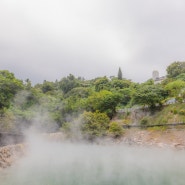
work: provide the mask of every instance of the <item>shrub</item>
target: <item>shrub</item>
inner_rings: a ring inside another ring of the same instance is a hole
[[[110,120],[108,116],[104,113],[101,113],[97,111],[95,112],[84,112],[82,115],[82,123],[81,127],[82,133],[86,135],[89,139],[92,139],[98,136],[99,137],[106,135],[109,125]]]
[[[173,114],[177,114],[178,112],[176,108],[172,108],[174,109],[171,109],[171,111]]]
[[[156,127],[152,127],[148,128],[148,130],[153,131],[166,131],[167,130],[167,126],[154,126]]]
[[[183,109],[182,108],[179,112],[180,115],[185,115],[185,110]]]
[[[0,127],[1,131],[10,132],[14,130],[15,130],[15,118],[12,112],[11,112],[7,110],[5,110],[5,112],[1,115],[0,116]]]
[[[128,125],[132,122],[131,121],[130,119],[123,119],[122,122],[123,124]]]
[[[109,133],[110,133],[115,137],[119,137],[123,135],[124,131],[123,127],[117,122],[111,122],[109,128]]]
[[[163,118],[159,119],[158,124],[167,124],[168,123],[168,119],[165,117],[161,117]]]
[[[149,124],[149,119],[146,117],[145,117],[141,119],[140,124],[141,126],[145,126]]]
[[[71,123],[70,122],[66,122],[62,124],[62,128],[61,129],[65,132],[69,133],[71,129]]]

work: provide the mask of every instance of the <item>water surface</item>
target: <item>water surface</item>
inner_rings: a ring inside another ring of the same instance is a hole
[[[3,175],[0,180],[0,185],[185,185],[185,151],[175,151],[164,149],[158,149],[139,147],[117,146],[88,145],[84,144],[58,143],[50,143],[40,142],[32,144],[29,150],[29,154],[18,163],[7,171],[6,175]]]

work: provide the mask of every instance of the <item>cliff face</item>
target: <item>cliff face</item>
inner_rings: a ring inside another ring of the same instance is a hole
[[[6,146],[0,148],[0,169],[9,167],[10,166],[19,158],[24,155],[25,151],[25,146],[22,144],[18,144],[14,145],[10,145]]]

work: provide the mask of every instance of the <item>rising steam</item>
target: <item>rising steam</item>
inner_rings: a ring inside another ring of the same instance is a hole
[[[41,115],[39,110],[38,115],[34,119],[31,129],[24,134],[27,136],[26,145],[27,147],[26,156],[21,159],[10,168],[0,174],[0,184],[3,185],[150,185],[184,185],[185,179],[184,170],[185,172],[185,151],[176,151],[168,149],[150,148],[131,146],[127,146],[123,144],[117,145],[111,142],[111,143],[91,144],[83,141],[78,129],[71,130],[75,137],[70,141],[64,140],[64,138],[57,140],[48,139],[48,135],[41,134],[38,130],[42,131],[37,125],[46,126],[52,121],[47,117],[47,112],[45,109]],[[20,98],[18,102],[23,103]],[[74,123],[78,128],[78,123]]]
[[[184,174],[185,168],[184,164],[185,160],[185,151],[175,151],[169,150],[139,147],[135,147],[120,145],[105,145],[89,144],[65,142],[53,142],[47,141],[42,137],[37,134],[29,135],[27,143],[28,149],[26,157],[20,161],[10,169],[2,180],[0,180],[1,185],[81,185],[124,185],[157,185],[165,185],[163,184],[172,185],[184,185],[185,178]]]

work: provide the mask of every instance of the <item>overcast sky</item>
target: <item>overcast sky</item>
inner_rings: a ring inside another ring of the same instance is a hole
[[[71,73],[77,77],[80,76],[86,79],[91,79],[100,76],[117,76],[118,68],[121,67],[123,75],[126,78],[139,82],[145,81],[150,78],[153,70],[158,70],[161,75],[165,75],[167,66],[174,61],[185,61],[185,0],[28,0],[0,0],[0,70],[6,69],[14,73],[17,78],[24,80],[28,78],[34,83],[41,83],[45,80],[52,81],[59,80],[63,77]]]

